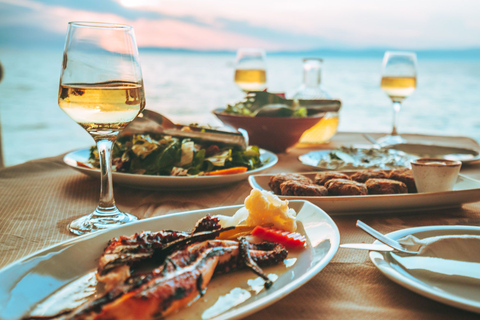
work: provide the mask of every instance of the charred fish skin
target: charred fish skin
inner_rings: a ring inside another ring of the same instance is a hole
[[[155,251],[160,249],[166,244],[191,235],[188,233],[179,231],[163,230],[155,233],[151,232],[147,232],[137,233],[128,237],[122,236],[117,239],[110,240],[102,255],[99,260],[98,273],[99,275],[103,275],[115,268],[122,265],[131,265],[136,262],[147,259],[154,255]]]
[[[167,258],[162,266],[145,275],[135,275],[103,296],[92,301],[83,307],[68,318],[76,320],[105,319],[113,320],[122,319],[128,320],[159,319],[186,305],[199,296],[203,294],[212,277],[221,263],[225,266],[230,266],[229,271],[233,270],[233,265],[237,268],[242,268],[253,263],[257,274],[263,273],[255,263],[255,258],[262,263],[274,263],[271,261],[280,261],[286,251],[282,245],[260,244],[251,244],[242,239],[242,249],[238,241],[224,240],[209,240],[191,244],[181,250],[177,250]],[[242,261],[245,257],[245,250],[252,258],[246,262]],[[270,253],[258,249],[266,247],[272,249]]]
[[[187,304],[196,298],[204,292],[213,275],[220,256],[230,253],[232,248],[227,246],[214,246],[210,245],[194,246],[175,252],[165,263],[162,267],[155,269],[151,274],[135,279],[130,279],[123,285],[118,286],[105,295],[91,302],[69,319],[79,320],[94,319],[153,319],[165,316]]]
[[[157,232],[147,232],[137,233],[131,236],[123,236],[110,240],[102,255],[99,260],[98,273],[101,276],[120,266],[125,265],[131,266],[135,263],[152,257],[167,244],[177,240],[189,237],[195,234],[211,231],[216,231],[221,229],[218,218],[212,218],[209,214],[207,216],[199,220],[195,226],[192,233],[180,231],[164,230]],[[218,234],[214,233],[211,238]]]
[[[218,230],[218,229],[222,228],[219,222],[219,218],[214,218],[209,215],[207,215],[207,216],[199,220],[196,224],[194,228],[192,233],[194,234],[199,232],[210,231]]]
[[[104,285],[106,291],[110,290],[130,277],[131,273],[131,267],[142,261],[149,260],[157,265],[162,264],[166,257],[177,249],[182,248],[192,243],[213,239],[222,232],[229,230],[235,227],[228,227],[210,231],[198,232],[187,236],[183,233],[172,231],[165,231],[163,235],[160,231],[153,236],[160,241],[155,241],[155,244],[147,247],[154,248],[146,253],[142,248],[139,253],[131,250],[136,253],[124,254],[124,250],[121,248],[117,250],[115,248],[120,246],[111,245],[107,248],[113,248],[113,250],[106,250],[99,260],[99,267],[96,274],[97,280]],[[115,243],[136,243],[139,238],[141,243],[145,238],[149,239],[152,238],[152,234],[146,234],[146,237],[141,235],[136,235],[115,241]],[[104,267],[108,265],[106,272]]]

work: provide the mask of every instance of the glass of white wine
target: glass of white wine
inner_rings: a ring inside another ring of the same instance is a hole
[[[137,220],[135,216],[119,211],[115,204],[112,183],[112,147],[118,133],[126,127],[144,108],[145,104],[143,80],[133,28],[127,25],[89,22],[69,22],[59,89],[58,101],[60,108],[90,134],[96,142],[100,160],[101,182],[99,203],[95,211],[70,223],[68,227],[72,233],[79,235],[116,226]]]
[[[266,55],[264,50],[253,48],[242,48],[237,51],[237,54],[235,64],[235,74],[234,78],[237,85],[245,92],[263,91],[266,87]]]
[[[417,67],[416,54],[412,52],[405,52],[387,51],[384,56],[383,60],[381,86],[382,90],[389,96],[393,103],[394,114],[393,115],[393,128],[391,134],[381,138],[377,141],[382,145],[391,145],[405,142],[405,139],[400,136],[397,131],[398,125],[398,114],[401,108],[402,101],[413,93],[416,87]]]

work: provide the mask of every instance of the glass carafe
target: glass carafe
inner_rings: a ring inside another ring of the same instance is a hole
[[[330,99],[330,97],[326,91],[321,87],[321,72],[323,60],[316,58],[305,58],[303,61],[303,83],[292,96],[293,99],[304,100],[309,100]],[[337,131],[339,120],[338,112],[327,112],[323,118],[314,126],[305,132],[300,139],[300,143],[317,144],[326,142],[334,136]]]

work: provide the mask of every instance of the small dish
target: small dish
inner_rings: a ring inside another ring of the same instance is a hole
[[[453,189],[462,164],[460,161],[456,160],[436,159],[428,158],[420,158],[422,159],[417,159],[411,162],[413,176],[414,176],[416,186],[419,193],[449,191]]]

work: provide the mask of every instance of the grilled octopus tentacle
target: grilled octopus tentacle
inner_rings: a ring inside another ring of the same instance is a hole
[[[161,318],[189,303],[197,297],[203,294],[217,267],[221,265],[239,268],[246,266],[256,265],[254,260],[264,264],[269,262],[265,257],[276,260],[285,256],[286,251],[281,244],[249,244],[244,238],[240,245],[239,241],[225,240],[210,240],[191,244],[181,250],[177,250],[166,259],[163,265],[146,274],[134,275],[102,296],[86,304],[65,318],[72,320],[95,320],[104,319],[115,320],[122,319],[126,320],[133,319],[137,320]],[[258,266],[253,268],[258,275],[263,273]],[[242,252],[246,252],[251,255],[250,259]],[[269,251],[260,250],[267,247]],[[35,318],[25,318],[30,320]]]
[[[153,259],[153,262],[162,263],[166,256],[178,248],[191,243],[215,238],[220,233],[231,229],[234,227],[222,228],[217,228],[216,222],[208,216],[200,221],[208,221],[205,223],[215,229],[211,231],[196,232],[191,235],[185,232],[171,231],[162,231],[155,233],[145,232],[128,237],[121,237],[110,242],[100,258],[96,276],[98,281],[105,284],[105,290],[110,290],[118,284],[126,280],[130,275],[132,266],[148,259]]]
[[[164,230],[157,232],[147,232],[137,233],[131,236],[122,236],[117,239],[113,239],[109,242],[102,255],[99,261],[98,273],[102,275],[119,266],[127,264],[131,265],[139,261],[151,258],[157,251],[163,248],[165,244],[170,243],[176,240],[188,237],[192,235],[201,232],[213,231],[221,229],[218,218],[213,218],[208,215],[198,221],[191,235],[187,232],[168,230]],[[212,237],[216,236],[215,233]]]
[[[265,288],[268,289],[273,285],[273,283],[263,271],[255,262],[252,258],[249,251],[249,244],[245,238],[246,237],[242,237],[239,242],[239,249],[242,259],[245,264],[245,266],[261,277],[261,278],[265,280]]]

